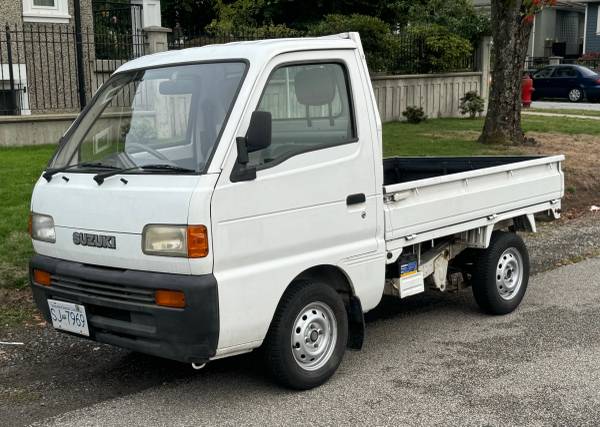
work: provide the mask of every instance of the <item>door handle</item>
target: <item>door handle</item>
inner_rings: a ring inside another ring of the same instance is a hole
[[[364,203],[366,202],[366,197],[364,193],[358,193],[356,194],[352,194],[347,196],[346,201],[347,206],[354,205]]]

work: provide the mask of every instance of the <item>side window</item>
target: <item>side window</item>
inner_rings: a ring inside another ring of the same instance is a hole
[[[534,78],[549,78],[554,70],[554,68],[543,68],[543,69],[534,74]]]
[[[250,165],[266,166],[270,163],[274,164],[300,153],[354,141],[356,136],[346,71],[342,64],[336,63],[321,63],[284,66],[275,70],[269,78],[258,106],[257,110],[270,112],[272,116],[272,144],[264,149],[250,154]]]
[[[555,73],[553,77],[564,78],[572,78],[577,77],[577,73],[574,69],[570,68],[558,68]]]

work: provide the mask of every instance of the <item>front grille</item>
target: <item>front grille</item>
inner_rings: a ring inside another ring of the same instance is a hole
[[[115,284],[109,284],[98,282],[92,282],[84,279],[76,278],[60,275],[51,275],[51,288],[67,292],[78,295],[94,297],[98,297],[125,302],[149,304],[155,304],[154,292],[149,289],[145,289],[137,288]]]

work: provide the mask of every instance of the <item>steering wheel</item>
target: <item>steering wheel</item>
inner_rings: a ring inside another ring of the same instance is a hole
[[[158,151],[143,144],[132,142],[126,144],[125,152],[128,156],[132,153],[126,148],[137,148],[152,155],[157,158],[166,162],[171,165],[176,165],[174,162]]]

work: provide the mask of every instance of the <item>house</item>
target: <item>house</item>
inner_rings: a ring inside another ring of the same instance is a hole
[[[0,0],[0,11],[3,27],[0,33],[0,115],[25,115],[35,113],[60,112],[77,112],[83,107],[95,91],[119,65],[131,58],[144,54],[144,42],[142,29],[147,26],[160,26],[160,0],[131,0],[119,3],[108,0]]]
[[[556,56],[567,58],[578,58],[584,51],[584,33],[586,10],[586,6],[584,2],[573,0],[560,0],[553,6],[543,8],[534,18],[528,49],[528,57],[533,58]],[[484,13],[489,13],[491,0],[473,0],[473,5]]]
[[[577,58],[583,53],[585,17],[585,6],[577,1],[562,0],[552,7],[545,7],[535,16],[528,51],[528,56],[533,57],[544,57],[557,56],[565,58]]]
[[[582,0],[582,2],[585,6],[585,26],[583,48],[583,54],[600,53],[600,12],[599,14],[600,1]]]

